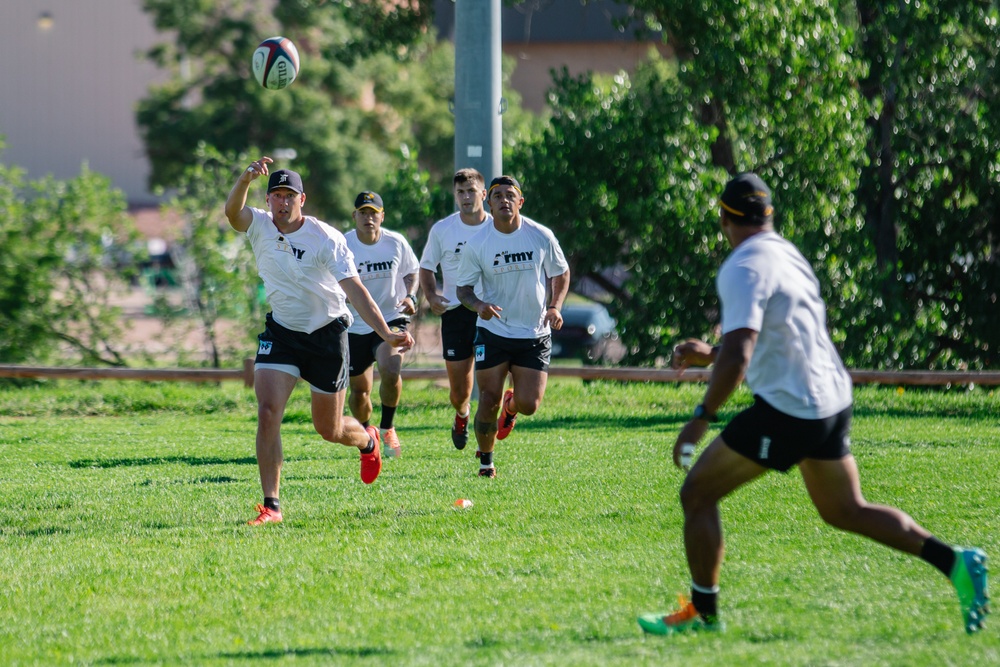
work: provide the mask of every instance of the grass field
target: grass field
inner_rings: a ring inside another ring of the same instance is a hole
[[[553,380],[540,413],[520,420],[514,434],[496,448],[497,479],[478,479],[472,445],[461,453],[451,447],[446,389],[423,381],[407,384],[397,420],[405,457],[388,461],[372,487],[360,483],[356,451],[322,442],[311,430],[307,393],[300,384],[286,419],[281,525],[246,527],[260,495],[253,445],[255,410],[252,392],[232,382],[216,387],[165,384],[61,382],[0,392],[0,665],[117,665],[396,664],[409,665],[1000,665],[1000,614],[979,635],[965,635],[953,590],[945,578],[921,561],[824,526],[809,503],[797,474],[771,475],[727,499],[722,508],[728,546],[720,602],[728,631],[719,635],[665,638],[642,636],[635,615],[673,606],[676,593],[688,590],[677,493],[682,477],[668,462],[674,436],[703,391],[703,386],[633,385]],[[982,546],[996,563],[1000,555],[997,509],[1000,487],[1000,393],[987,390],[922,391],[859,388],[853,442],[868,500],[900,506],[945,541]],[[456,511],[452,502],[471,498],[474,507]],[[744,392],[723,416],[749,401]]]

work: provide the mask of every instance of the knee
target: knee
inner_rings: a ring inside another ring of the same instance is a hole
[[[683,483],[679,492],[681,506],[686,518],[707,508],[713,507],[717,504],[717,500],[706,493],[702,486],[693,481],[690,475]]]
[[[283,417],[283,410],[279,405],[266,401],[262,401],[258,403],[257,417],[258,415],[258,425],[261,427],[267,427],[276,425],[280,425]]]
[[[854,503],[848,504],[840,503],[817,507],[820,517],[824,522],[832,527],[842,530],[856,532],[856,528],[859,524],[859,518],[862,513],[862,505]]]
[[[526,415],[533,415],[539,409],[541,401],[540,398],[524,403],[520,401],[515,393],[514,401],[517,411],[521,414]]]

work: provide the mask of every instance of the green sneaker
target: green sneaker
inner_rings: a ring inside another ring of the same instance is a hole
[[[956,589],[960,602],[964,625],[967,633],[971,634],[984,627],[985,616],[989,613],[987,582],[986,554],[979,548],[966,549],[959,547],[955,547],[956,560],[950,575],[950,579]]]
[[[707,621],[698,613],[693,604],[682,595],[678,595],[679,610],[669,613],[653,613],[640,615],[637,620],[643,631],[650,634],[663,635],[669,635],[677,633],[724,630],[724,625],[717,619],[711,622]]]

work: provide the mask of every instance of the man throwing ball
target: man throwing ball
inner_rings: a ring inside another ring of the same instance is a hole
[[[348,376],[347,361],[347,331],[352,319],[345,300],[349,298],[359,315],[390,345],[406,350],[414,344],[408,332],[392,333],[361,281],[343,234],[316,218],[302,214],[306,197],[299,174],[289,170],[269,171],[270,157],[261,157],[242,170],[227,199],[224,210],[231,226],[249,239],[272,312],[268,313],[255,360],[254,386],[258,405],[256,449],[264,500],[256,509],[259,515],[248,523],[252,525],[280,522],[283,518],[279,502],[280,473],[283,459],[280,428],[286,404],[300,377],[311,386],[312,419],[315,429],[325,440],[360,449],[362,482],[370,485],[379,475],[382,465],[378,430],[373,427],[366,429],[355,419],[343,415]],[[248,189],[255,179],[269,175],[265,210],[247,206]]]

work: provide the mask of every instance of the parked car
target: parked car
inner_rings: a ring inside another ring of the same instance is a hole
[[[563,324],[561,329],[552,331],[552,358],[580,358],[585,364],[604,363],[618,363],[624,357],[625,349],[618,336],[615,320],[604,306],[598,303],[575,303],[564,305],[562,310]]]

